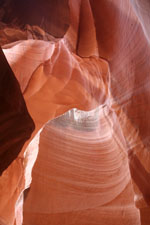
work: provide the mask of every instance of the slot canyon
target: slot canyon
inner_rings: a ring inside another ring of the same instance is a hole
[[[145,0],[0,0],[0,225],[150,225],[150,60],[150,0]]]

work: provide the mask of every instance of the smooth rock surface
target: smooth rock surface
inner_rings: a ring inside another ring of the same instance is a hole
[[[0,176],[3,171],[7,169],[7,168],[18,155],[20,152],[24,144],[30,137],[34,129],[34,123],[27,110],[18,82],[13,73],[6,59],[2,49],[0,49],[0,75],[1,73],[0,80],[0,100],[1,104],[0,111],[0,163]]]
[[[38,0],[36,10],[27,17],[22,16],[23,22],[12,8],[5,18],[5,13],[10,6],[6,4],[0,12],[2,24],[0,24],[2,49],[19,83],[29,113],[35,124],[35,129],[29,141],[25,143],[19,155],[4,172],[0,178],[1,197],[0,206],[0,220],[2,225],[58,225],[111,225],[115,224],[134,225],[148,225],[150,221],[148,214],[150,207],[150,126],[150,89],[149,70],[150,72],[149,17],[150,4],[148,0],[76,0],[48,2]],[[46,4],[53,9],[45,20],[46,27],[39,23],[43,12],[47,12]],[[37,159],[33,172],[33,181],[23,204],[23,191],[30,186],[32,168],[37,157]],[[15,25],[10,16],[17,15],[19,23]],[[23,12],[32,12],[32,8]],[[41,5],[41,15],[38,13]],[[19,24],[24,23],[24,28]],[[24,209],[24,217],[21,216]]]

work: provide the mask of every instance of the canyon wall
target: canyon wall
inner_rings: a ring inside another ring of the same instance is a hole
[[[150,69],[149,17],[150,5],[148,0],[87,0],[27,1],[22,4],[18,0],[0,1],[0,41],[2,49],[0,67],[1,74],[0,87],[1,106],[0,111],[1,130],[0,149],[0,225],[7,225],[105,225],[117,224],[132,225],[148,225],[150,221],[149,211],[150,199],[150,134],[150,109],[149,73]]]

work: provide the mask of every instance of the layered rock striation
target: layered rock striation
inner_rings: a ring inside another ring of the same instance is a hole
[[[150,192],[150,174],[149,133],[150,129],[149,118],[150,95],[149,88],[150,83],[149,78],[150,67],[149,62],[150,53],[149,36],[149,13],[150,7],[148,0],[87,0],[27,1],[22,4],[18,0],[0,1],[1,8],[0,41],[2,47],[0,67],[1,75],[0,79],[2,104],[0,111],[1,131],[0,148],[0,167],[2,174],[0,178],[0,224],[5,225],[96,225],[127,224],[138,225],[148,225],[150,220],[149,216]],[[31,188],[26,191],[24,197],[24,190],[30,187],[31,179],[32,181]]]

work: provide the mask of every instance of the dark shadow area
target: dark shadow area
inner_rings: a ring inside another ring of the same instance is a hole
[[[0,110],[0,175],[6,169],[19,154],[24,144],[30,137],[34,129],[34,123],[27,110],[25,102],[18,83],[3,53],[2,49],[0,49],[0,105],[1,103]]]
[[[26,25],[26,24],[39,26],[40,27],[46,32],[50,33],[53,36],[58,38],[59,37],[63,37],[67,30],[69,26],[70,22],[70,12],[68,2],[68,0],[22,0],[24,1],[16,0],[0,0],[0,7],[3,8],[4,13],[1,17],[1,21],[9,25],[19,27],[23,29]]]

